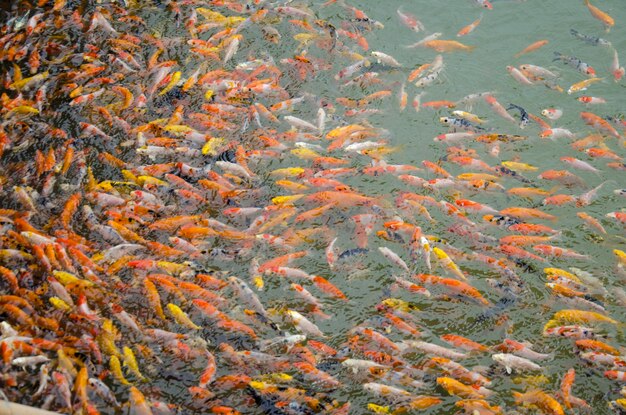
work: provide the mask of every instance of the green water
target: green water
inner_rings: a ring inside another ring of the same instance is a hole
[[[620,52],[626,48],[625,18],[626,7],[618,1],[596,4],[614,17],[617,23],[610,33],[606,33],[599,22],[591,17],[587,9],[579,1],[494,1],[494,10],[481,11],[468,1],[442,2],[418,2],[361,3],[363,10],[371,17],[384,23],[386,28],[368,37],[372,49],[391,54],[409,69],[431,61],[437,52],[402,47],[421,38],[399,24],[394,11],[399,7],[416,15],[424,24],[428,32],[443,32],[442,39],[454,39],[457,31],[483,14],[483,21],[471,34],[460,39],[463,43],[476,46],[475,52],[444,54],[445,70],[443,82],[428,88],[422,101],[444,99],[455,101],[471,93],[493,91],[503,105],[514,103],[535,114],[548,107],[563,108],[564,116],[550,124],[570,129],[580,138],[590,132],[577,115],[586,108],[571,95],[549,90],[545,87],[519,85],[507,72],[505,66],[526,63],[547,67],[561,74],[557,83],[565,89],[585,78],[573,69],[552,61],[554,51],[576,56],[592,65],[604,82],[593,86],[583,93],[606,98],[607,104],[588,109],[600,115],[620,114],[626,110],[626,84],[613,82],[608,70],[612,55],[610,49],[588,45],[572,37],[569,32],[572,27],[583,33],[606,38]],[[622,227],[603,218],[606,213],[624,208],[624,199],[612,193],[612,189],[623,187],[626,182],[625,173],[602,167],[606,162],[592,160],[569,146],[570,139],[547,140],[539,139],[537,125],[531,125],[522,132],[491,112],[483,102],[472,109],[477,115],[489,119],[488,125],[498,131],[528,135],[529,139],[520,144],[503,145],[499,157],[501,161],[516,158],[540,168],[538,173],[525,173],[530,179],[543,170],[567,168],[558,159],[565,155],[589,161],[603,172],[599,175],[576,171],[592,188],[605,180],[612,180],[600,193],[600,198],[583,210],[605,224],[609,235],[598,237],[597,232],[588,230],[576,216],[577,209],[573,206],[549,207],[543,210],[560,217],[555,227],[564,232],[554,244],[590,255],[591,261],[553,260],[552,264],[559,267],[577,266],[599,278],[608,292],[624,284],[624,276],[616,272],[612,248],[624,249],[624,231]],[[425,306],[423,316],[433,334],[458,333],[485,344],[492,344],[508,334],[511,338],[533,342],[536,350],[555,353],[555,359],[544,365],[549,382],[542,387],[545,391],[558,389],[558,382],[567,369],[574,366],[578,375],[574,392],[594,406],[594,413],[609,413],[605,401],[618,386],[600,377],[600,370],[590,367],[575,356],[569,340],[541,337],[542,328],[554,311],[568,307],[555,300],[544,286],[545,278],[539,265],[537,271],[520,273],[526,284],[521,301],[505,311],[510,320],[503,328],[490,324],[468,324],[480,311],[477,307],[439,304]],[[422,159],[436,160],[446,155],[445,146],[433,142],[431,138],[444,131],[437,119],[448,112],[424,109],[416,115],[409,107],[403,114],[392,104],[387,106],[384,116],[369,119],[372,123],[390,129],[393,144],[403,145],[403,151],[393,155],[394,162],[419,165]],[[478,192],[467,197],[497,209],[513,206],[537,206],[532,203],[502,194]],[[504,406],[512,404],[511,389],[520,390],[507,376],[494,376],[495,402]],[[473,278],[474,286],[487,294],[492,290],[481,280],[485,270],[473,265],[465,269]],[[624,321],[624,306],[609,295],[606,299],[607,311],[619,321]],[[540,38],[549,40],[549,45],[516,59],[512,56]],[[485,155],[484,147],[473,145],[487,164],[495,165],[500,160]],[[455,413],[450,404],[456,399],[448,398],[446,409],[437,406],[430,413]],[[378,297],[380,284],[369,284],[372,290],[366,298],[373,303]],[[489,356],[470,362],[462,362],[466,366],[491,364]],[[624,155],[624,148],[609,140],[608,145],[620,155]],[[466,241],[448,236],[455,247],[466,247]],[[406,188],[392,179],[392,195]],[[464,172],[449,163],[444,165],[452,175]],[[373,400],[355,389],[361,402]],[[439,225],[434,225],[427,230],[440,235]],[[406,72],[391,75],[392,79],[402,79]],[[385,187],[375,190],[381,194],[387,194],[389,187]],[[408,86],[409,100],[417,89]],[[543,188],[549,189],[552,185],[538,181]],[[390,270],[380,270],[379,275],[389,275]],[[624,338],[620,336],[617,344],[623,344]],[[346,292],[355,289],[352,283]],[[367,186],[377,186],[369,180]],[[487,295],[492,301],[498,297]]]
[[[420,1],[361,2],[353,4],[372,18],[383,23],[385,28],[366,35],[371,49],[393,55],[404,67],[382,72],[380,76],[387,85],[403,81],[412,69],[433,59],[438,52],[419,48],[405,49],[428,33],[443,32],[441,39],[455,39],[458,30],[483,15],[482,23],[469,35],[458,40],[477,47],[472,53],[461,52],[444,54],[445,70],[440,81],[426,89],[421,101],[444,100],[456,101],[471,93],[493,91],[504,106],[513,103],[538,116],[543,108],[554,107],[563,109],[564,116],[550,125],[569,129],[581,138],[592,132],[579,117],[579,112],[587,110],[603,115],[617,115],[626,112],[626,83],[614,83],[609,72],[612,49],[588,45],[570,35],[570,28],[609,40],[619,52],[626,51],[626,8],[620,1],[607,1],[597,5],[615,18],[616,26],[607,34],[580,1],[494,1],[494,9],[484,11],[467,1],[454,2]],[[611,296],[612,288],[623,286],[624,275],[616,272],[616,261],[611,249],[625,249],[623,226],[603,217],[606,213],[624,208],[624,199],[611,191],[626,185],[624,173],[604,166],[606,161],[592,159],[570,147],[571,139],[546,140],[538,137],[540,129],[533,123],[524,130],[518,129],[492,112],[484,102],[478,102],[471,111],[488,121],[487,126],[503,133],[528,135],[528,139],[520,143],[503,144],[498,158],[488,156],[484,145],[470,144],[485,162],[493,166],[504,160],[515,159],[539,167],[538,172],[522,173],[546,190],[554,185],[535,178],[542,170],[567,169],[581,176],[590,188],[610,179],[596,201],[582,210],[601,221],[609,233],[602,236],[584,226],[575,213],[581,210],[572,205],[541,208],[559,218],[554,227],[563,231],[553,244],[592,256],[591,260],[554,259],[548,263],[564,269],[574,265],[598,278],[610,295],[604,297],[608,315],[624,322],[624,305]],[[555,299],[546,286],[541,264],[534,262],[534,272],[518,271],[526,285],[518,302],[502,311],[509,322],[496,326],[492,320],[480,323],[474,321],[482,311],[480,307],[463,303],[434,302],[402,293],[395,296],[416,302],[422,309],[419,318],[426,333],[424,340],[438,342],[437,336],[447,333],[457,333],[491,346],[506,337],[533,342],[535,350],[555,353],[555,359],[543,364],[548,382],[540,386],[544,391],[557,391],[563,374],[572,366],[578,372],[573,394],[589,401],[597,414],[608,413],[607,397],[614,399],[618,386],[602,377],[602,369],[591,367],[573,354],[572,340],[541,337],[543,326],[555,311],[569,307]],[[437,120],[449,111],[425,108],[415,114],[409,102],[420,89],[408,84],[409,106],[403,113],[398,110],[396,86],[391,98],[377,105],[384,113],[367,117],[370,124],[390,131],[390,145],[402,148],[388,158],[389,163],[420,165],[422,160],[436,161],[446,155],[445,145],[433,142],[435,136],[446,131]],[[330,308],[336,317],[318,326],[332,338],[331,344],[340,345],[346,338],[345,331],[355,324],[378,315],[372,306],[381,300],[397,269],[376,252],[358,260],[364,271],[354,278],[349,271],[335,273],[331,278],[351,300],[347,305],[337,302]],[[521,86],[506,72],[506,66],[527,63],[542,66],[559,73],[558,84],[565,89],[585,78],[572,68],[553,61],[553,51],[575,56],[592,65],[605,81],[590,87],[588,91],[571,95],[551,90],[541,85]],[[345,181],[364,193],[379,195],[391,202],[401,191],[415,191],[393,177],[356,176]],[[466,197],[500,210],[511,206],[540,207],[540,201],[530,202],[498,192],[470,192]],[[443,236],[456,248],[471,252],[470,242],[445,232],[446,219],[435,209],[428,209],[438,222],[430,225],[421,218],[416,220],[425,233]],[[512,409],[512,390],[523,390],[499,369],[493,377],[493,390],[497,393],[489,401]],[[339,399],[348,396],[353,404],[351,413],[364,413],[367,402],[386,403],[362,391],[360,385],[346,381],[346,388],[334,395]],[[483,279],[494,274],[481,265],[460,263],[461,267],[470,275],[472,284],[494,302],[500,297]],[[337,96],[332,79],[321,75],[303,84],[302,89],[330,98]],[[415,34],[399,23],[396,13],[398,7],[417,16],[426,27],[426,32]],[[573,156],[589,162],[602,171],[599,175],[572,169],[558,160],[563,156]],[[608,104],[587,108],[574,98],[583,94],[604,97]],[[447,397],[442,405],[423,412],[435,414],[453,414],[456,398]],[[549,45],[516,59],[512,56],[540,38],[549,40]],[[324,274],[323,258],[316,254],[303,268]],[[462,361],[466,367],[494,364],[489,355]],[[615,345],[623,344],[624,338],[611,327],[603,327]],[[613,151],[624,156],[623,147],[611,138],[606,142]],[[448,162],[443,165],[453,176],[466,171]],[[380,242],[393,249],[406,259],[406,249],[397,244]],[[431,386],[418,393],[442,396],[441,389]],[[342,96],[357,97],[365,95],[361,90],[349,89]],[[525,185],[509,178],[501,182],[507,188]],[[320,11],[320,16],[332,21],[333,7]],[[349,235],[340,235],[338,246],[350,246]],[[310,120],[316,112],[302,109],[296,113]],[[485,226],[486,235],[501,236],[507,234]],[[269,291],[263,298],[280,301],[280,290],[274,295]],[[355,158],[352,165],[363,166],[370,160]],[[583,193],[583,189],[562,190],[569,194]],[[448,192],[433,197],[450,201]],[[288,160],[280,166],[297,165],[297,161]],[[343,217],[326,221],[331,227]],[[428,272],[421,262],[416,270]],[[480,222],[480,215],[471,215],[472,220]],[[390,336],[394,340],[402,339],[397,333]],[[344,64],[334,64],[337,71]]]

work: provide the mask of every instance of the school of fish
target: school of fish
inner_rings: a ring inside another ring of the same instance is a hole
[[[566,5],[598,26],[594,33],[563,26],[579,56],[549,49],[550,39],[537,40],[521,51],[511,50],[511,64],[500,71],[516,88],[547,88],[554,101],[579,100],[581,125],[559,124],[564,109],[538,102],[531,106],[497,91],[476,91],[469,95],[427,101],[429,88],[445,82],[449,54],[468,54],[484,45],[472,43],[472,34],[496,24],[488,14],[510,2],[455,0],[468,9],[467,24],[456,33],[437,32],[410,2],[381,16],[369,16],[351,0],[271,2],[260,0],[101,1],[37,0],[29,7],[15,2],[0,30],[2,77],[0,141],[0,387],[2,399],[62,413],[89,414],[403,414],[581,414],[626,413],[626,350],[624,340],[626,210],[602,210],[603,200],[626,198],[626,120],[593,89],[607,83],[625,87],[619,52],[608,1],[571,1]],[[403,149],[377,114],[398,113],[440,126],[440,135],[421,139],[424,146],[435,146],[441,157],[429,161],[414,153],[412,164],[393,163]],[[613,252],[612,276],[599,275],[593,255],[571,249],[571,238],[554,208],[564,206],[601,249]],[[542,170],[523,154],[527,142],[561,142],[551,170]],[[371,49],[368,42],[384,29],[405,33],[407,54],[399,56]],[[584,47],[605,48],[606,62],[586,61]],[[540,305],[530,321],[514,314],[531,303]],[[371,182],[388,183],[387,193],[369,194],[364,188]],[[556,352],[570,356],[571,367],[553,366]],[[538,55],[554,60],[549,68],[532,64]],[[165,22],[157,31],[150,16],[159,14]],[[529,327],[535,336],[519,335],[520,326]]]

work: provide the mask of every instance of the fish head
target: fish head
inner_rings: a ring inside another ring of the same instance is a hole
[[[287,316],[292,319],[292,321],[296,322],[301,320],[302,316],[300,313],[294,310],[288,309],[287,309],[284,311]]]
[[[503,364],[504,364],[505,360],[505,355],[501,353],[497,353],[497,354],[492,355],[492,359],[497,362]]]
[[[453,383],[453,380],[449,378],[445,377],[438,377],[436,381],[437,384],[445,389],[447,389],[451,387]]]

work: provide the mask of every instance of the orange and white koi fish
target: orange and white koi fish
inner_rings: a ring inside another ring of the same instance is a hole
[[[443,278],[438,276],[427,274],[417,274],[412,277],[424,284],[429,284],[446,289],[458,295],[469,297],[484,305],[490,305],[489,301],[483,297],[479,291],[467,283],[458,280],[447,278]]]
[[[411,30],[415,32],[419,32],[425,30],[424,26],[414,15],[407,13],[402,12],[401,9],[397,9],[397,14],[402,24],[403,24]]]
[[[577,98],[578,101],[586,104],[593,105],[602,104],[606,104],[607,102],[605,98],[600,97],[586,96],[582,96]]]
[[[512,122],[517,124],[517,122],[496,99],[493,95],[487,94],[482,97],[492,109],[495,112],[502,117]]]
[[[600,117],[595,114],[588,112],[581,112],[580,116],[586,124],[594,128],[600,132],[608,133],[610,135],[619,139],[621,136],[617,130],[607,121]]]
[[[462,336],[451,334],[441,335],[440,338],[456,347],[469,351],[474,351],[485,352],[489,350],[489,348],[483,345],[466,338]]]
[[[458,34],[457,32],[457,37],[465,36],[469,34],[476,29],[481,22],[483,17],[481,13],[481,16],[477,19],[468,25],[459,30]]]
[[[617,82],[621,80],[624,76],[626,72],[625,68],[621,66],[620,67],[619,57],[616,49],[614,49],[613,52],[613,57],[610,68],[612,74],[614,78],[614,81]]]
[[[512,66],[507,66],[506,68],[513,78],[521,84],[524,85],[534,85],[534,83],[525,76],[521,71],[516,68]]]

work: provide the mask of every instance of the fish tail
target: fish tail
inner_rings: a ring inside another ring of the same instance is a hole
[[[561,60],[563,56],[563,54],[559,52],[555,51],[554,53],[555,59],[554,57],[553,62],[559,60]]]

